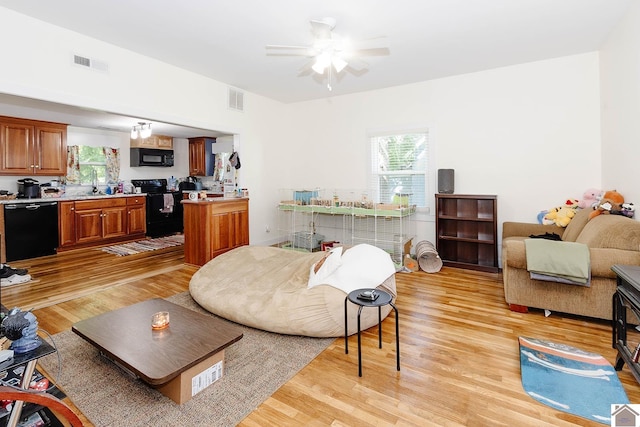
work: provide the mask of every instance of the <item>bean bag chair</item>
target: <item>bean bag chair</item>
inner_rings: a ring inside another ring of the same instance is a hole
[[[211,313],[240,324],[276,333],[316,337],[334,337],[345,336],[344,317],[345,298],[350,291],[363,288],[376,288],[390,293],[396,299],[395,267],[388,253],[373,246],[364,244],[354,246],[348,249],[336,248],[329,252],[317,252],[311,253],[273,247],[257,246],[242,246],[216,257],[200,268],[192,277],[189,288],[190,294],[198,304]],[[363,308],[361,315],[361,330],[378,324],[378,310],[374,308]],[[357,305],[347,302],[349,335],[357,333]],[[388,305],[382,307],[382,319],[387,316],[392,307]]]

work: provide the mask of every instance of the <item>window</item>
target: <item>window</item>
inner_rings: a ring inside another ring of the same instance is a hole
[[[428,162],[428,132],[423,130],[418,132],[377,135],[371,136],[372,184],[372,191],[377,202],[384,203],[390,203],[399,198],[403,199],[408,196],[409,204],[414,204],[419,207],[426,207],[426,197]]]
[[[79,145],[79,154],[80,180],[79,184],[91,185],[96,184],[106,184],[106,177],[107,173],[106,168],[106,157],[104,153],[103,147],[96,147],[83,145]]]

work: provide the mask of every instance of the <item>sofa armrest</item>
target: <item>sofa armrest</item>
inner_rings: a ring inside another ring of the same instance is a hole
[[[502,238],[512,237],[517,236],[528,237],[531,235],[539,235],[547,233],[555,233],[562,237],[565,228],[554,225],[546,225],[535,223],[509,222],[503,222]]]
[[[608,248],[590,248],[590,253],[591,271],[592,277],[597,277],[616,278],[616,274],[611,269],[612,266],[616,264],[625,265],[640,265],[640,252],[620,249]]]

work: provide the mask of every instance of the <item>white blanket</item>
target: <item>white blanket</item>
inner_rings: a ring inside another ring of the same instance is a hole
[[[374,246],[366,244],[359,244],[348,249],[342,254],[339,266],[333,270],[330,274],[324,277],[320,284],[327,284],[343,291],[347,294],[354,290],[365,288],[375,288],[395,273],[395,266],[389,254],[383,250]]]

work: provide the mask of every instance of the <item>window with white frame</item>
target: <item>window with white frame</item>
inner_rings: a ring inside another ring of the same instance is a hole
[[[376,201],[382,203],[391,203],[398,199],[405,200],[408,196],[409,204],[419,207],[427,206],[426,200],[428,163],[428,134],[426,130],[417,131],[379,134],[370,136],[371,148],[371,175],[372,179],[371,190]]]
[[[106,166],[106,158],[103,147],[96,147],[84,145],[80,145],[78,148],[79,153],[78,157],[80,170],[80,180],[79,184],[91,185],[94,184],[105,184],[107,175]]]

